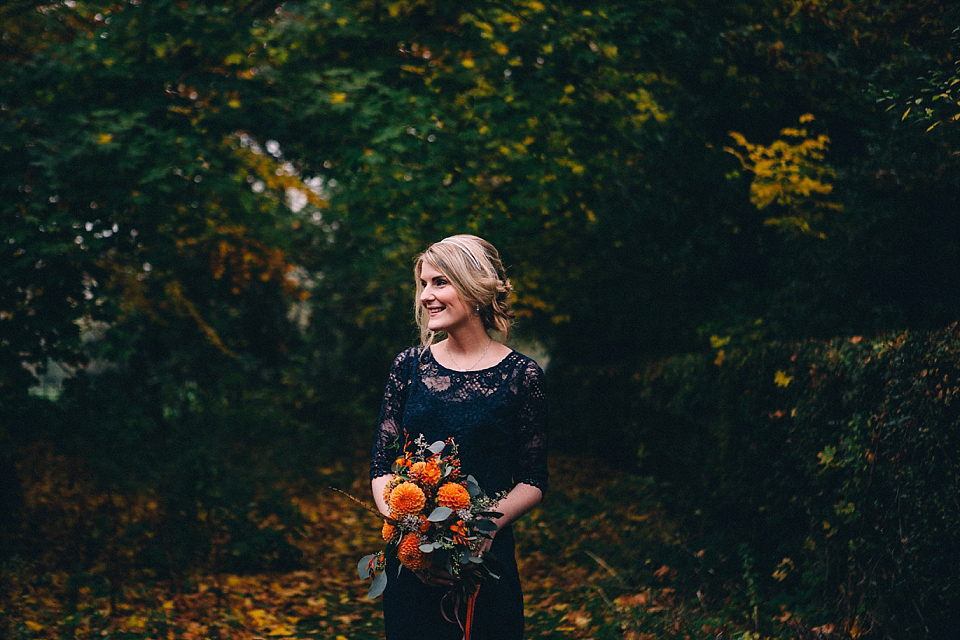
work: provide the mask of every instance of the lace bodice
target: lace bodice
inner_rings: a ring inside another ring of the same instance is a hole
[[[546,445],[547,408],[543,387],[543,372],[535,361],[514,351],[493,367],[477,371],[460,372],[443,367],[433,357],[429,349],[409,348],[397,356],[390,371],[383,400],[371,463],[371,478],[389,474],[391,466],[407,438],[411,442],[421,433],[428,442],[454,437],[458,445],[463,472],[474,476],[488,495],[512,488],[516,483],[526,483],[545,490],[547,482]]]

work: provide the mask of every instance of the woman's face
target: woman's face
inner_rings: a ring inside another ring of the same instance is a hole
[[[420,296],[420,301],[428,313],[428,328],[433,331],[443,331],[449,333],[468,323],[473,315],[473,308],[463,301],[455,288],[443,274],[427,262],[423,260],[420,271],[420,279],[423,290]]]

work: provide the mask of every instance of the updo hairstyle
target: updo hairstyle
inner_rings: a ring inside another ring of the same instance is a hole
[[[436,333],[428,328],[429,314],[419,300],[424,288],[421,282],[421,269],[424,262],[443,274],[454,287],[462,301],[477,310],[486,330],[493,330],[502,334],[505,341],[508,337],[514,318],[510,298],[512,286],[507,277],[497,250],[490,242],[473,235],[461,234],[451,236],[433,244],[416,258],[414,271],[416,284],[415,307],[415,317],[420,330],[422,344],[427,347],[433,342]]]

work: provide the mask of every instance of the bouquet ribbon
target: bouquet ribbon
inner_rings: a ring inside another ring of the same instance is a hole
[[[467,601],[466,616],[464,622],[460,622],[459,616],[460,594],[456,594],[455,607],[455,620],[464,633],[463,640],[471,640],[472,626],[475,612],[476,600],[479,590],[479,584],[474,591],[468,596]],[[448,618],[442,607],[441,602],[441,610],[445,619],[449,622],[455,622]]]
[[[476,598],[479,590],[479,585],[468,598],[467,606],[466,619],[464,631],[464,640],[471,640],[471,632],[475,609]]]

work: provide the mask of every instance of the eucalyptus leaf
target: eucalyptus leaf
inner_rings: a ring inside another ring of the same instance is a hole
[[[437,454],[443,451],[446,445],[445,441],[439,440],[429,446],[428,449],[431,453]]]
[[[435,508],[428,517],[428,521],[433,522],[441,522],[445,520],[453,513],[452,509],[445,507],[441,506]]]
[[[358,566],[358,574],[360,579],[368,579],[373,573],[375,564],[374,559],[378,554],[369,554],[360,559]]]
[[[375,599],[382,594],[387,584],[387,577],[385,572],[381,572],[376,577],[370,587],[367,597],[370,599]]]
[[[477,481],[472,475],[468,475],[466,479],[466,487],[469,494],[472,499],[482,494],[482,491]]]

